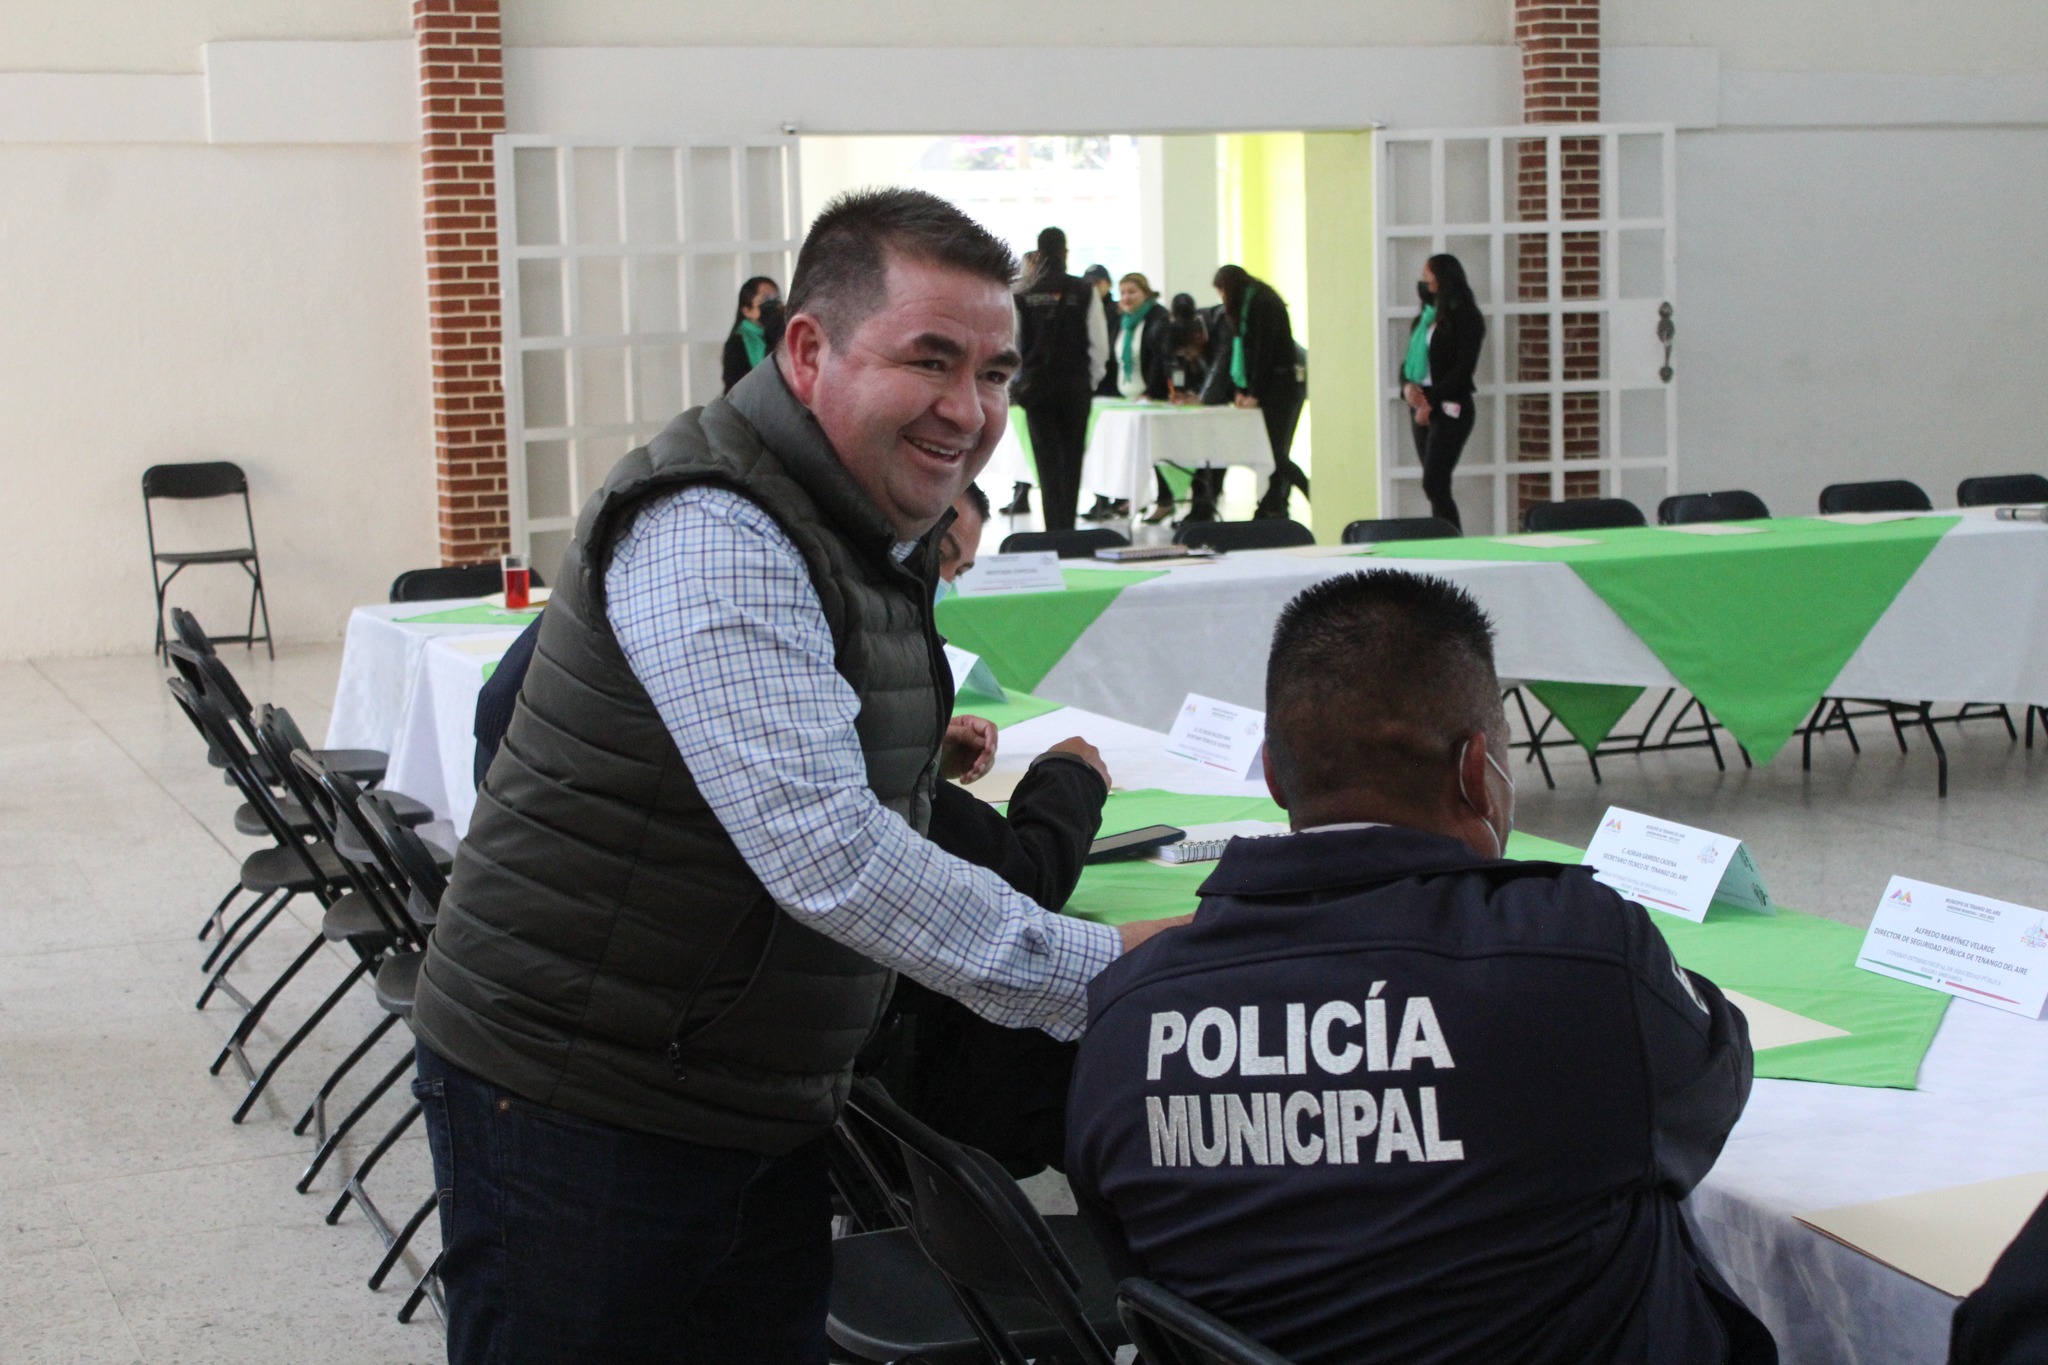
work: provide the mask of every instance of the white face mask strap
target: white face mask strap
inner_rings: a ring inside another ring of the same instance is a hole
[[[1479,814],[1480,808],[1478,803],[1473,801],[1466,786],[1464,775],[1464,765],[1471,741],[1469,737],[1461,746],[1457,762],[1461,797]],[[1500,829],[1484,813],[1478,816],[1486,826],[1496,845],[1496,859],[1504,857],[1505,839]],[[1513,782],[1489,752],[1485,758],[1507,782],[1512,795],[1514,788]]]

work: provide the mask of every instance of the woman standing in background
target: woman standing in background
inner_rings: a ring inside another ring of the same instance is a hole
[[[779,316],[779,286],[772,277],[752,277],[741,286],[734,323],[723,348],[722,365],[724,388],[727,392],[766,357],[779,338],[779,326],[775,337],[768,336],[769,329]],[[763,307],[770,309],[771,316],[764,318]]]
[[[1310,481],[1290,457],[1291,446],[1305,397],[1287,305],[1275,289],[1234,263],[1219,268],[1212,282],[1223,300],[1225,318],[1231,330],[1227,361],[1236,406],[1260,409],[1273,455],[1274,473],[1254,515],[1259,518],[1287,517],[1291,490],[1298,487],[1306,499]]]
[[[1404,398],[1410,407],[1412,436],[1423,467],[1422,485],[1434,515],[1462,528],[1461,518],[1452,494],[1452,476],[1476,419],[1475,374],[1486,331],[1485,322],[1460,261],[1454,255],[1438,254],[1425,262],[1417,288],[1422,310],[1414,325],[1402,372]]]

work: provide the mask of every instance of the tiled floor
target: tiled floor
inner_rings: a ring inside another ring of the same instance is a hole
[[[242,1085],[205,1071],[233,1017],[229,1009],[192,1010],[200,980],[194,930],[253,842],[231,832],[232,800],[146,657],[0,665],[0,1210],[0,1362],[413,1362],[441,1357],[433,1316],[405,1327],[392,1319],[412,1272],[401,1271],[380,1295],[364,1287],[378,1246],[353,1209],[333,1228],[322,1222],[342,1176],[331,1167],[305,1197],[292,1192],[309,1147],[289,1127],[328,1064],[377,1018],[367,992],[358,991],[281,1074],[275,1092],[238,1128],[227,1121]],[[1871,725],[1859,759],[1838,736],[1823,744],[1813,774],[1801,774],[1795,751],[1768,769],[1719,775],[1702,751],[1607,761],[1602,786],[1560,750],[1556,793],[1522,768],[1519,824],[1541,835],[1582,843],[1610,801],[1745,837],[1781,901],[1853,922],[1865,921],[1893,870],[2035,905],[2048,900],[2048,748],[2036,757],[1984,724],[1951,735],[1953,795],[1939,802],[1924,739],[1905,758]],[[228,656],[252,695],[286,704],[309,734],[323,733],[339,649],[286,649],[275,663]],[[382,1167],[374,1184],[402,1212],[429,1188],[423,1145],[415,1134]],[[275,925],[245,975],[258,981],[313,934],[310,906],[291,930]],[[331,953],[278,1005],[276,1019],[294,1022],[346,969]],[[399,1109],[394,1096],[354,1151],[359,1154]]]

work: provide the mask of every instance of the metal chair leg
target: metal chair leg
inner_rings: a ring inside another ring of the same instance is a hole
[[[329,1135],[325,1117],[326,1102],[353,1067],[387,1033],[397,1017],[387,1016],[333,1070],[293,1128],[294,1135],[303,1135],[312,1127],[316,1145],[324,1144]]]
[[[286,892],[261,918],[254,929],[241,939],[213,971],[205,988],[195,1004],[195,1008],[203,1010],[216,990],[222,991],[238,1001],[246,1011],[253,1004],[227,980],[227,975],[240,957],[289,904],[295,893]]]
[[[429,1196],[410,1216],[386,1251],[384,1256],[368,1281],[368,1287],[374,1290],[380,1289],[384,1280],[406,1250],[410,1241],[429,1214],[435,1210],[438,1204],[438,1191]]]
[[[218,1075],[231,1054],[236,1056],[248,1078],[253,1081],[255,1074],[242,1052],[243,1046],[252,1034],[270,1005],[303,967],[313,959],[325,942],[317,937],[248,1009],[238,1022],[220,1053],[209,1068],[209,1074]]]
[[[416,1282],[411,1292],[397,1315],[398,1321],[408,1324],[423,1300],[431,1301],[437,1313],[445,1318],[445,1308],[439,1282],[439,1273],[444,1252],[437,1252],[436,1256]]]
[[[297,1192],[304,1195],[326,1161],[350,1131],[413,1065],[413,1059],[409,1055],[385,1074],[321,1143],[306,1171],[296,1185]]]
[[[370,970],[370,959],[365,959],[358,962],[321,1004],[280,1047],[259,1075],[252,1078],[246,1095],[231,1117],[234,1123],[241,1123],[284,1061],[296,1050],[356,982]]]
[[[416,1101],[385,1134],[349,1177],[337,1201],[324,1219],[330,1226],[337,1222],[351,1200],[357,1202],[367,1217],[387,1240],[392,1234],[389,1226],[363,1188],[362,1182],[423,1111]]]

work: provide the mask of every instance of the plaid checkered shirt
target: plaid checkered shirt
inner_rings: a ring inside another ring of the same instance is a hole
[[[640,512],[617,542],[606,580],[608,621],[634,673],[647,690],[699,789],[751,869],[784,910],[828,937],[960,1001],[995,1023],[1037,1027],[1063,1040],[1079,1036],[1086,1017],[1085,985],[1121,951],[1116,930],[1049,912],[1015,891],[992,872],[944,853],[880,803],[867,784],[865,759],[854,727],[861,700],[834,666],[834,639],[800,552],[765,510],[731,490],[699,486],[653,502]]]

